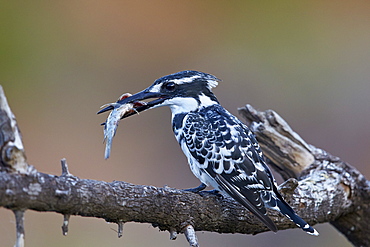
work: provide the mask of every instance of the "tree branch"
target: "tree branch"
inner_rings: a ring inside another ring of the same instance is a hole
[[[356,246],[370,246],[370,229],[368,225],[370,217],[370,183],[358,170],[323,150],[307,144],[289,126],[276,112],[269,110],[262,112],[257,111],[251,105],[247,105],[243,108],[239,108],[239,112],[256,135],[263,150],[268,159],[268,163],[286,179],[290,177],[298,178],[300,187],[303,187],[301,192],[292,194],[293,201],[300,201],[303,195],[314,204],[319,204],[323,205],[323,209],[314,212],[316,216],[323,214],[331,215],[334,217],[329,222],[339,231],[346,236],[349,241]],[[335,203],[341,205],[336,209],[332,207]],[[310,192],[306,194],[304,187]],[[284,184],[279,188],[284,189]]]
[[[116,181],[110,183],[106,182],[79,178],[71,174],[68,170],[66,162],[62,161],[62,175],[58,176],[41,173],[31,166],[27,165],[20,140],[16,137],[19,133],[14,116],[3,101],[5,97],[0,89],[0,110],[1,132],[0,145],[1,150],[0,181],[0,206],[19,212],[29,209],[40,211],[52,211],[64,215],[63,234],[67,234],[70,215],[102,218],[109,222],[118,223],[118,236],[122,236],[123,223],[132,221],[150,223],[159,229],[169,231],[171,239],[176,239],[177,233],[185,233],[190,244],[194,246],[198,245],[194,231],[207,231],[223,233],[233,233],[254,234],[269,230],[246,209],[231,199],[223,199],[210,195],[200,195],[167,187],[159,188],[152,186],[145,186]],[[369,217],[369,182],[354,168],[322,150],[307,144],[273,111],[259,112],[248,105],[239,111],[257,136],[270,164],[280,172],[287,181],[280,186],[281,193],[303,219],[312,224],[330,222],[356,246],[368,246],[370,233],[367,224]],[[295,228],[294,224],[273,210],[268,212],[279,229]]]

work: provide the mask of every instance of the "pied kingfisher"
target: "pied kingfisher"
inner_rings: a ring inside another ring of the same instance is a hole
[[[172,125],[175,136],[188,160],[192,172],[202,183],[199,187],[189,190],[197,193],[210,185],[225,195],[231,197],[249,210],[271,230],[276,232],[277,228],[273,221],[266,215],[266,206],[280,212],[295,223],[307,233],[318,236],[318,232],[297,215],[294,211],[284,200],[278,191],[273,175],[265,163],[263,154],[255,137],[248,127],[222,107],[211,90],[218,85],[219,79],[212,75],[196,71],[184,71],[168,75],[158,79],[148,88],[129,97],[117,101],[118,105],[136,102],[147,99],[155,99],[138,107],[130,114],[124,115],[123,118],[145,110],[162,106],[169,106],[172,112]],[[108,106],[97,113],[112,110],[115,106]]]

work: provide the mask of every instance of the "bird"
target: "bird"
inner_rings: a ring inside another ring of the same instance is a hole
[[[179,144],[188,161],[191,171],[200,180],[201,185],[188,191],[199,193],[210,185],[223,196],[232,198],[250,211],[274,233],[278,230],[275,224],[267,214],[267,207],[278,211],[292,221],[305,232],[311,235],[318,236],[318,232],[301,218],[295,212],[283,198],[279,192],[274,177],[266,164],[264,156],[254,134],[245,124],[220,105],[218,100],[212,91],[221,80],[211,74],[192,70],[187,70],[164,76],[156,80],[152,85],[140,92],[131,96],[117,101],[115,106],[110,105],[99,111],[98,114],[106,111],[113,110],[117,106],[149,99],[145,104],[140,104],[135,110],[123,116],[125,118],[143,111],[167,105],[171,110],[172,129]]]

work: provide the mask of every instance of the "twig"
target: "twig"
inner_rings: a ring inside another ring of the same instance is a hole
[[[68,165],[65,158],[64,158],[62,159],[61,159],[62,175],[63,176],[71,176],[73,175],[69,172]]]
[[[176,240],[177,238],[177,231],[173,229],[170,229],[169,233],[170,231],[170,240]]]
[[[16,242],[14,246],[17,247],[24,247],[25,232],[24,227],[24,211],[22,210],[15,210],[14,213],[16,221]]]
[[[184,233],[186,237],[186,238],[189,243],[191,247],[199,247],[198,240],[194,229],[193,226],[189,225],[185,227]]]
[[[62,232],[65,237],[68,233],[68,232],[70,216],[69,214],[65,214],[63,217],[63,224],[61,228],[62,228]]]
[[[5,95],[2,87],[0,85],[0,145],[2,150],[1,154],[0,171],[14,172],[24,174],[30,174],[32,171],[26,162],[26,158],[20,132],[17,124],[16,119],[9,106]]]
[[[118,221],[117,225],[118,223],[118,232],[117,230],[118,234],[118,238],[121,238],[123,235],[123,228],[124,224],[123,221]]]

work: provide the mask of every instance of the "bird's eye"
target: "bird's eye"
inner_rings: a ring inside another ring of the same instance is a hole
[[[176,84],[173,82],[166,82],[168,83],[164,84],[164,88],[169,91],[173,91],[176,87]]]

